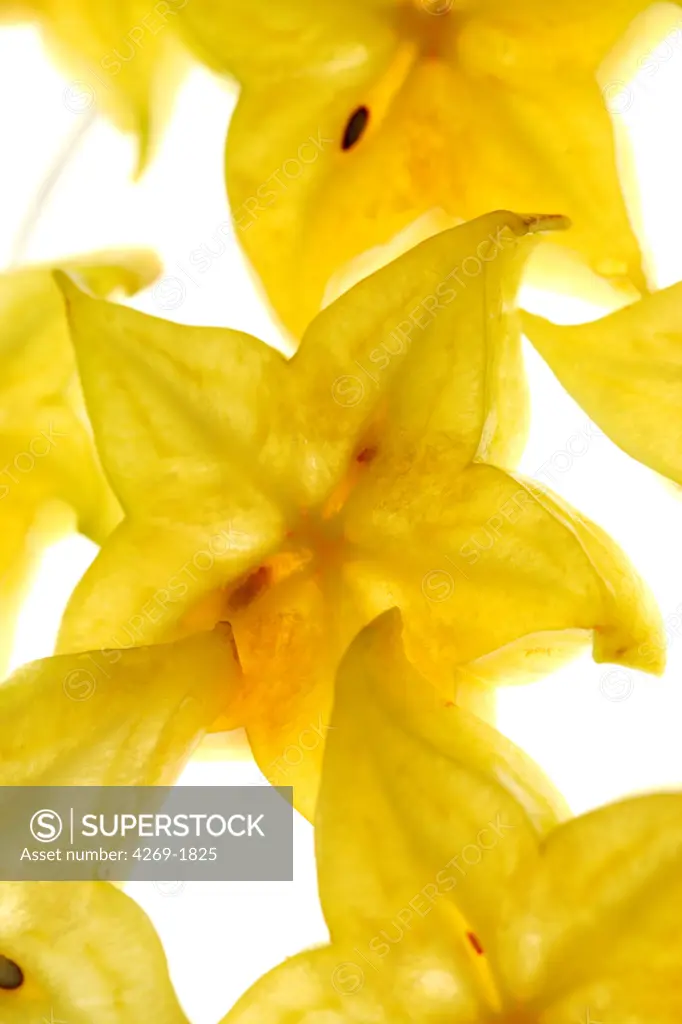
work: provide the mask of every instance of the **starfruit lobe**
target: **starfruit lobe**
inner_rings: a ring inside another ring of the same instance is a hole
[[[371,623],[357,636],[339,667],[317,812],[315,833],[320,899],[331,943],[294,956],[258,981],[225,1017],[222,1024],[292,1024],[303,1021],[434,1021],[461,1024],[630,1020],[650,1024],[672,1024],[679,1019],[682,994],[679,982],[680,928],[675,902],[681,893],[682,793],[666,793],[628,799],[574,819],[538,766],[503,736],[461,708],[434,707],[402,647],[400,616],[392,610]]]
[[[221,713],[239,674],[231,628],[223,623],[208,635],[197,635],[175,644],[52,657],[24,666],[0,686],[0,717],[6,726],[0,737],[0,786],[83,786],[81,811],[101,812],[102,786],[147,787],[146,810],[156,810],[207,730]],[[189,1024],[172,989],[162,946],[144,912],[130,899],[106,882],[42,882],[0,882],[0,1019],[6,1024],[46,1021],[67,1024],[142,1024],[153,1019],[168,1024]]]
[[[100,544],[122,517],[119,505],[104,476],[87,421],[61,295],[51,278],[55,264],[27,266],[0,274],[0,452],[0,576],[3,582],[0,591],[0,677],[4,675],[11,650],[16,620],[43,552],[50,544],[76,529]],[[60,263],[98,295],[131,294],[149,284],[159,273],[158,259],[147,251],[109,252],[78,256]]]
[[[356,257],[392,240],[409,225],[435,210],[461,221],[475,218],[494,208],[560,210],[571,218],[575,231],[551,240],[632,294],[647,288],[640,249],[619,184],[619,163],[609,105],[613,92],[598,86],[597,71],[638,15],[650,6],[648,0],[615,0],[599,5],[584,3],[493,0],[480,4],[431,0],[366,4],[289,0],[259,9],[245,0],[227,0],[217,13],[211,0],[192,0],[177,18],[189,46],[213,69],[236,77],[242,89],[227,135],[225,165],[227,191],[239,238],[281,320],[298,339],[321,306],[328,282]],[[641,29],[638,54],[650,53],[666,32],[651,18]],[[571,267],[552,267],[563,276]]]
[[[24,665],[0,686],[0,718],[9,725],[0,738],[0,786],[172,786],[201,740],[234,698],[240,674],[231,627],[220,623],[214,630],[173,643],[122,650],[104,650],[51,657]]]
[[[107,882],[1,882],[0,887],[0,1016],[4,1024],[59,1024],[142,1024],[145,1020],[167,1024],[189,1024],[172,987],[162,946],[149,919],[135,902]]]
[[[611,440],[629,455],[680,485],[682,479],[682,284],[676,284],[644,298],[602,319],[581,325],[562,327],[536,316],[523,313],[523,331],[567,390]]]
[[[523,446],[527,400],[516,295],[525,259],[543,230],[565,226],[563,218],[498,212],[432,237],[354,287],[316,317],[290,361],[245,333],[173,324],[86,296],[61,276],[87,404],[101,457],[126,516],[75,590],[63,620],[61,651],[152,644],[231,621],[245,681],[221,728],[245,726],[257,762],[271,781],[294,785],[297,805],[312,815],[338,661],[357,631],[383,610],[398,605],[404,617],[407,655],[433,687],[433,700],[460,703],[490,717],[493,686],[545,673],[592,640],[595,657],[658,671],[663,657],[662,623],[650,595],[626,558],[605,534],[544,489],[512,472]]]

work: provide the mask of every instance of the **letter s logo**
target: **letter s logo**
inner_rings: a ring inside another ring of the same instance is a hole
[[[37,812],[31,817],[30,828],[32,834],[36,840],[42,843],[50,843],[55,841],[61,834],[63,827],[62,821],[58,813],[48,809],[44,809]]]

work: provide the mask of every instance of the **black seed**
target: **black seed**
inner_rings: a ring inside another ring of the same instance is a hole
[[[369,111],[367,107],[361,106],[355,110],[349,119],[344,132],[342,143],[342,148],[344,151],[353,147],[359,140],[364,133],[369,120]]]
[[[0,954],[0,989],[10,990],[17,989],[23,984],[24,976],[22,971],[16,963]]]

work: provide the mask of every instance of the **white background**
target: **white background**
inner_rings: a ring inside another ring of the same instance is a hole
[[[670,664],[663,680],[593,665],[589,655],[541,683],[500,693],[500,728],[538,759],[576,810],[581,811],[634,791],[682,785],[682,617],[682,510],[677,490],[628,458],[602,437],[591,440],[584,454],[567,465],[567,441],[588,428],[586,416],[567,396],[542,361],[528,348],[528,366],[533,394],[533,431],[522,469],[532,476],[553,457],[555,489],[610,532],[621,543],[654,590],[669,626]],[[66,168],[21,247],[23,259],[42,260],[114,246],[147,245],[161,253],[168,275],[179,275],[188,255],[228,219],[222,177],[224,132],[234,103],[234,92],[201,70],[192,70],[178,100],[171,128],[152,167],[139,185],[132,185],[133,143],[96,116],[84,130],[83,117],[64,104],[68,83],[49,61],[36,33],[23,28],[0,31],[0,136],[4,153],[0,166],[0,261],[10,266],[41,187],[61,154],[79,137]],[[296,828],[296,881],[292,884],[189,884],[176,895],[165,895],[152,885],[137,885],[131,890],[156,923],[167,950],[174,982],[189,1017],[197,1024],[213,1024],[253,980],[284,957],[326,937],[315,886],[312,828],[299,818]],[[656,72],[636,81],[624,95],[610,89],[608,98],[620,130],[628,129],[635,144],[647,238],[653,247],[660,286],[682,279],[682,157],[679,112],[682,89],[682,45],[678,42],[660,52]],[[275,340],[277,333],[234,243],[195,284],[187,281],[185,302],[167,315],[184,323],[229,325]],[[67,594],[96,551],[85,538],[72,538],[47,553],[38,583],[24,612],[14,654],[14,665],[49,654]],[[191,765],[182,781],[220,784],[258,781],[259,775],[251,763],[207,762]],[[533,307],[556,319],[592,319],[597,312],[557,298],[532,296]],[[160,315],[149,293],[133,301],[138,308]]]

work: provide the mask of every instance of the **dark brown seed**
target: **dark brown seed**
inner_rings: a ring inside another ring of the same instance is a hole
[[[360,106],[353,112],[348,121],[344,133],[342,141],[342,148],[344,151],[350,149],[357,143],[364,133],[369,120],[369,109],[364,106]]]
[[[0,989],[11,990],[17,989],[23,984],[24,976],[19,966],[13,961],[0,954]]]

